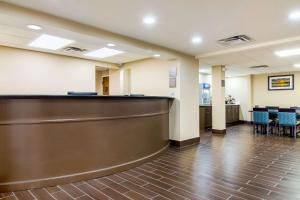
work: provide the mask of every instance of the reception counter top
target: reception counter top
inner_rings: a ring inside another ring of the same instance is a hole
[[[132,95],[0,95],[0,99],[13,99],[11,98],[18,99],[55,99],[60,98],[60,99],[64,98],[69,99],[73,98],[80,99],[119,99],[117,98],[122,99],[127,98],[134,99],[138,98],[139,99],[173,99],[172,97],[160,96],[152,96]]]
[[[161,153],[169,145],[169,108],[172,98],[165,97],[131,96],[74,96],[52,95],[6,95],[0,97],[0,192],[18,190],[48,186],[94,178],[129,169],[149,160]]]

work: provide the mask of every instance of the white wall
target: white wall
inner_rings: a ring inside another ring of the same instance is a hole
[[[236,99],[237,103],[240,104],[240,120],[251,121],[251,114],[249,113],[249,109],[250,111],[252,107],[251,97],[252,99],[251,79],[250,75],[247,76],[242,76],[238,77],[226,78],[226,82],[225,93],[226,97],[229,95]]]
[[[95,66],[101,65],[103,63],[69,57],[31,51],[0,46],[0,94],[66,94],[67,91],[95,91]]]

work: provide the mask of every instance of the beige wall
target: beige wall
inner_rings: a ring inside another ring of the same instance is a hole
[[[257,105],[262,107],[267,106],[292,107],[290,106],[300,106],[300,92],[299,88],[300,82],[300,72],[286,72],[288,73],[267,74],[251,75],[247,76],[235,77],[226,79],[226,95],[231,95],[237,100],[241,107],[240,118],[242,120],[251,121],[251,115],[248,111],[252,109],[253,106]],[[277,75],[283,75],[286,74],[295,74],[295,90],[268,91],[268,76]]]
[[[143,60],[129,63],[123,65],[122,70],[126,70],[130,69],[130,77],[131,93],[136,94],[142,94],[156,96],[170,96],[174,89],[169,89],[169,80],[168,78],[169,74],[169,70],[173,67],[177,67],[177,61],[168,61],[157,59],[147,59]]]
[[[0,46],[0,94],[66,94],[67,91],[95,91],[95,66],[105,65],[103,63],[70,57],[25,50]]]
[[[225,79],[225,73],[224,66],[220,65],[215,65],[217,66],[212,66],[212,91],[211,89],[212,95],[212,129],[215,130],[221,130],[221,131],[226,129],[226,121],[225,100],[225,88],[222,84],[222,81],[226,80]]]
[[[121,89],[121,82],[120,78],[121,74],[120,75],[120,70],[116,69],[110,69],[109,72],[109,94],[112,95],[123,95]]]
[[[247,75],[249,76],[242,76],[238,77],[226,78],[226,85],[225,89],[226,97],[229,95],[236,99],[238,105],[239,104],[240,106],[240,120],[251,121],[251,114],[249,113],[249,109],[250,111],[252,107],[252,102],[251,75]]]
[[[252,80],[253,104],[253,105],[266,106],[276,106],[285,107],[296,106],[300,106],[300,72],[287,72],[289,73],[272,74],[268,74],[254,75]],[[295,88],[294,90],[272,91],[268,91],[268,76],[271,75],[283,75],[285,74],[294,74],[295,76],[295,85],[294,83]]]
[[[180,92],[179,96],[180,104],[180,140],[187,140],[187,139],[199,137],[200,130],[199,121],[200,123],[199,114],[199,64],[198,60],[193,59],[181,58],[179,65],[179,72],[178,81],[180,84]],[[174,135],[175,139],[178,135]]]
[[[124,73],[121,70],[130,70],[130,90],[132,94],[142,94],[152,96],[173,96],[175,99],[171,107],[170,116],[170,139],[177,140],[184,140],[192,138],[199,137],[199,100],[198,102],[199,90],[198,63],[196,59],[184,58],[174,60],[148,59],[124,64],[120,70],[110,70],[110,76],[111,80],[110,84],[111,92],[115,94],[125,94],[124,86],[128,84],[121,82],[127,79],[123,77]],[[169,70],[174,67],[177,68],[177,88],[169,88]]]

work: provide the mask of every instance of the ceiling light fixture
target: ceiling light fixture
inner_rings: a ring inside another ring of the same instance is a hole
[[[300,68],[300,64],[294,64],[295,69],[296,68]]]
[[[27,28],[34,30],[41,30],[42,28],[43,27],[36,25],[32,24],[28,24],[30,25],[27,25]]]
[[[192,41],[194,44],[198,44],[202,42],[202,38],[200,37],[194,37],[193,36]]]
[[[102,48],[85,54],[83,55],[96,58],[104,58],[113,56],[124,53],[123,51],[107,48]]]
[[[29,44],[29,46],[39,48],[45,49],[56,50],[64,47],[75,42],[75,41],[59,37],[45,34],[42,35]]]
[[[153,57],[160,57],[162,55],[158,54],[154,54]]]
[[[292,12],[289,16],[290,20],[296,20],[300,19],[300,11],[295,11],[297,12]]]
[[[143,22],[148,25],[151,25],[155,23],[156,21],[157,20],[153,17],[148,17],[150,16],[146,17],[143,19]]]
[[[280,51],[276,51],[275,54],[280,57],[286,57],[291,56],[300,55],[300,48],[295,49],[285,50]]]
[[[107,46],[112,47],[116,46],[116,45],[112,43],[108,43]]]

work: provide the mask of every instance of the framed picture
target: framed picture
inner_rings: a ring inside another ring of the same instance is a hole
[[[294,75],[282,75],[278,76],[269,76],[268,79],[268,89],[269,91],[280,90],[294,90]]]

